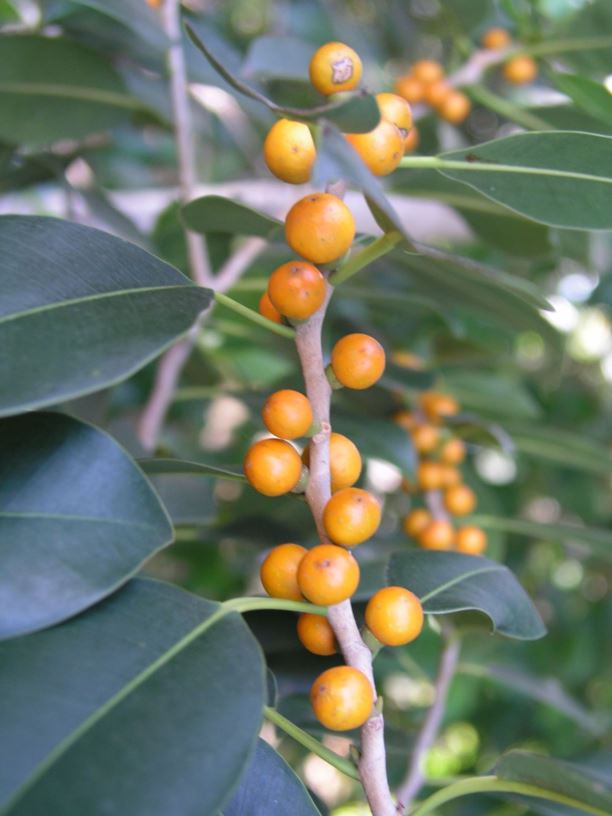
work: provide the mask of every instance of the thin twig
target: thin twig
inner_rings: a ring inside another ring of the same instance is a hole
[[[302,367],[307,393],[315,419],[320,423],[321,429],[311,440],[310,455],[310,474],[306,494],[321,541],[328,541],[322,521],[323,510],[330,497],[329,445],[331,388],[325,373],[321,340],[321,329],[332,289],[328,283],[325,303],[310,319],[297,327],[296,344]],[[359,763],[360,776],[373,816],[394,816],[395,808],[387,780],[384,735],[384,723],[382,713],[376,711],[362,727],[361,736],[361,755]],[[330,607],[328,617],[340,646],[347,664],[362,671],[371,682],[373,691],[373,703],[377,698],[372,667],[372,654],[362,639],[354,616],[350,600]]]
[[[438,673],[435,684],[435,699],[425,718],[414,747],[409,768],[405,778],[397,790],[397,812],[398,816],[406,813],[424,783],[423,764],[425,756],[437,737],[444,713],[448,691],[457,667],[460,651],[460,639],[454,632],[447,632],[443,631],[445,643],[441,656]]]
[[[153,389],[139,419],[137,433],[142,446],[148,451],[154,451],[168,410],[173,400],[181,372],[185,365],[202,326],[209,313],[204,313],[190,332],[188,336],[174,346],[162,357],[157,370]],[[214,280],[214,288],[218,291],[223,292],[230,288],[248,268],[255,259],[265,248],[266,242],[258,237],[247,240],[222,266]]]
[[[197,181],[196,168],[186,67],[182,39],[180,0],[164,0],[163,7],[164,28],[170,42],[168,53],[168,66],[176,143],[181,200],[186,203],[193,198]],[[191,272],[194,280],[201,286],[210,286],[211,276],[206,244],[203,236],[186,231],[186,239]]]

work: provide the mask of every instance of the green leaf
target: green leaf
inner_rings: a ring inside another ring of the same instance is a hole
[[[387,573],[387,584],[405,586],[420,598],[425,612],[431,614],[445,614],[470,610],[480,611],[490,618],[494,631],[512,638],[531,640],[543,637],[546,630],[537,610],[511,571],[505,566],[482,557],[449,552],[408,551],[391,556]]]
[[[211,301],[211,291],[197,287],[176,270],[139,248],[103,232],[57,219],[27,216],[2,216],[0,220],[0,242],[3,248],[0,264],[0,347],[6,352],[0,356],[0,416],[52,404],[98,390],[126,378],[155,357],[189,329],[199,314]]]
[[[181,209],[181,217],[187,229],[203,234],[212,232],[232,234],[257,236],[271,241],[283,239],[284,229],[282,222],[257,210],[250,208],[231,199],[212,195],[198,198],[190,202]]]
[[[288,807],[290,807],[291,816],[321,816],[299,777],[276,751],[263,740],[259,738],[255,752],[249,765],[240,780],[238,788],[231,800],[223,810],[223,816],[263,816],[286,816]]]
[[[568,467],[604,475],[612,475],[612,455],[606,448],[605,444],[592,441],[581,435],[573,434],[564,430],[534,425],[528,426],[511,423],[508,428],[517,449],[522,454]]]
[[[313,45],[296,37],[286,36],[265,35],[256,38],[250,42],[241,73],[246,77],[269,78],[287,78],[299,80],[304,80],[308,75],[309,63],[314,51]]]
[[[69,816],[123,814],[134,816],[200,816],[219,812],[225,804],[253,750],[260,725],[266,692],[264,666],[259,646],[241,618],[223,607],[159,582],[139,579],[89,612],[50,630],[0,645],[0,719],[3,724],[0,758],[0,809],[1,816]]]
[[[167,458],[152,458],[150,459],[142,459],[137,462],[144,472],[150,475],[172,474],[185,475],[196,475],[209,476],[217,478],[245,482],[246,478],[241,470],[225,468],[194,462],[177,459]]]
[[[470,521],[488,530],[495,530],[547,541],[564,541],[573,544],[584,545],[595,555],[612,562],[612,531],[601,528],[584,527],[568,524],[546,524],[520,519],[510,519],[478,514],[470,517]]]
[[[585,805],[585,812],[607,814],[612,813],[612,787],[605,777],[584,766],[555,759],[526,751],[515,750],[503,755],[497,764],[495,770],[498,779],[522,783],[560,794],[574,800],[578,806]]]
[[[457,319],[457,314],[467,313],[496,327],[502,326],[514,332],[531,330],[539,333],[553,352],[557,351],[560,345],[559,333],[542,317],[536,304],[547,304],[544,299],[534,286],[527,281],[473,261],[419,245],[415,247],[428,255],[397,250],[389,257],[403,268],[397,270],[401,275],[402,292],[418,293],[437,304],[441,311]],[[449,311],[449,303],[453,303],[453,309]]]
[[[120,77],[112,66],[96,52],[80,44],[58,37],[49,38],[33,35],[5,35],[0,38],[0,62],[3,71],[0,80],[0,140],[36,146],[67,138],[79,139],[91,133],[113,127],[135,111],[143,108],[139,101],[127,94]]]
[[[537,133],[524,133],[484,143],[473,148],[445,153],[436,159],[412,157],[402,160],[405,167],[434,167],[450,177],[477,189],[493,200],[540,223],[566,228],[599,230],[612,228],[612,137],[569,131],[552,131]]]
[[[596,736],[605,733],[607,726],[606,722],[588,710],[580,703],[567,693],[557,678],[552,676],[535,676],[510,666],[502,665],[483,665],[479,663],[459,663],[458,673],[486,679],[497,685],[507,688],[511,693],[520,695],[557,710],[589,733]]]
[[[406,245],[411,247],[410,238],[396,212],[386,196],[380,181],[368,169],[356,152],[349,144],[341,132],[331,124],[327,123],[323,126],[317,149],[317,158],[313,172],[314,184],[322,188],[331,183],[342,180],[362,191],[378,225],[386,232],[397,230],[404,237]]]
[[[135,35],[161,50],[168,46],[168,41],[161,28],[159,15],[147,3],[140,0],[70,0],[71,4],[93,9],[124,25]]]
[[[144,561],[172,540],[173,534],[168,518],[157,496],[129,456],[106,434],[73,418],[53,413],[33,413],[0,421],[0,639],[34,631],[66,619],[107,596],[138,570]]]
[[[187,23],[186,28],[191,40],[225,81],[238,92],[261,103],[271,110],[280,115],[311,121],[324,118],[345,130],[356,132],[369,132],[380,122],[380,113],[374,97],[364,92],[344,94],[342,101],[309,108],[301,108],[279,105],[267,97],[262,92],[246,83],[232,73],[216,57],[191,26]]]
[[[443,374],[442,387],[458,399],[465,409],[501,417],[514,417],[522,419],[532,419],[538,417],[541,413],[540,407],[531,394],[518,379],[489,371],[448,371]],[[518,449],[519,443],[511,431],[512,439]]]
[[[19,16],[12,3],[7,0],[0,0],[0,20],[14,22],[19,21]]]
[[[561,73],[551,73],[551,79],[558,89],[571,98],[578,108],[611,126],[612,126],[612,96],[604,84],[588,77],[577,74]]]

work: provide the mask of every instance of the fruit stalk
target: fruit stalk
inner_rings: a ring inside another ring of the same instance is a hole
[[[326,376],[322,350],[321,331],[327,307],[334,288],[327,282],[324,304],[307,320],[296,328],[296,344],[302,368],[308,398],[312,408],[315,421],[320,423],[321,429],[310,441],[310,475],[306,496],[322,543],[330,543],[325,531],[322,519],[324,509],[331,495],[329,454],[331,386]],[[384,723],[382,712],[375,711],[361,729],[361,753],[358,767],[360,776],[373,816],[394,816],[396,810],[387,781],[384,734]],[[353,612],[350,599],[329,608],[328,617],[347,664],[362,671],[371,683],[375,701],[376,693],[372,665],[372,654],[361,637]]]

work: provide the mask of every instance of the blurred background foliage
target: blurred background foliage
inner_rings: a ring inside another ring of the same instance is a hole
[[[612,409],[612,239],[610,233],[563,230],[532,223],[433,171],[398,170],[384,183],[410,234],[454,255],[445,261],[394,254],[362,272],[334,297],[326,327],[326,346],[353,328],[374,333],[396,357],[382,384],[369,392],[335,396],[335,427],[351,437],[369,459],[362,481],[387,496],[385,521],[377,538],[359,548],[366,581],[375,586],[382,555],[411,545],[399,524],[411,501],[397,486],[414,464],[409,444],[389,416],[431,384],[456,396],[465,410],[456,429],[471,443],[466,480],[476,488],[490,538],[489,556],[507,562],[533,597],[550,631],[545,640],[523,644],[469,630],[441,735],[427,761],[428,772],[435,778],[489,768],[498,754],[516,745],[611,768],[612,662],[610,628],[612,605],[612,452],[610,432]],[[56,215],[100,227],[142,245],[187,272],[187,262],[177,200],[176,161],[159,13],[141,0],[0,0],[0,212]],[[582,73],[603,88],[612,86],[612,47],[589,49],[588,39],[612,32],[612,4],[607,0],[410,0],[287,0],[194,0],[185,4],[185,14],[226,66],[279,101],[312,104],[313,92],[306,83],[308,57],[317,45],[334,38],[350,43],[362,55],[367,88],[387,91],[416,58],[438,58],[451,73],[463,64],[490,25],[506,26],[517,40],[531,47],[582,36],[585,47],[544,55],[535,84],[510,88],[494,68],[482,82],[490,92],[555,127],[612,135],[612,110],[559,90],[558,74]],[[218,306],[204,324],[177,391],[158,452],[163,455],[225,466],[238,464],[261,426],[259,408],[272,387],[302,387],[298,363],[292,344]],[[154,481],[177,526],[177,543],[150,563],[147,571],[218,600],[258,589],[257,570],[266,549],[284,540],[312,544],[316,536],[306,505],[294,496],[269,500],[232,481],[169,474]],[[302,192],[273,181],[261,158],[261,142],[272,120],[270,111],[237,93],[214,72],[191,45],[187,45],[201,193],[227,195],[280,217]],[[409,647],[382,653],[378,662],[390,735],[391,776],[397,781],[407,761],[402,727],[412,734],[431,699],[439,639],[430,631]],[[252,618],[278,682],[281,712],[319,734],[304,697],[313,677],[327,661],[300,652],[290,616]],[[134,423],[151,390],[154,363],[119,386],[73,403],[67,409],[108,429],[131,451],[141,456]],[[492,105],[477,102],[469,118],[459,129],[426,114],[419,122],[422,155],[474,144],[521,129]],[[281,747],[321,800],[339,816],[359,816],[353,783],[287,740]],[[30,75],[97,88],[111,97],[69,105],[1,93],[1,86],[26,65]],[[538,311],[501,287],[490,290],[470,280],[454,253],[535,283],[554,311]],[[270,270],[289,257],[286,247],[272,242],[230,294],[255,309]],[[494,803],[485,799],[451,805],[453,814],[560,813],[558,808]],[[212,263],[217,270],[240,239],[221,233],[207,235]],[[357,194],[348,194],[362,230],[372,225]],[[344,737],[326,738],[338,751],[347,748]]]

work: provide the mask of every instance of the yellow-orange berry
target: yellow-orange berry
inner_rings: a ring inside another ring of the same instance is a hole
[[[412,67],[411,72],[414,77],[425,85],[430,84],[439,80],[444,76],[444,70],[441,64],[435,61],[423,59],[414,63]]]
[[[358,86],[362,73],[362,63],[357,53],[347,45],[339,42],[331,42],[319,47],[312,57],[309,66],[309,75],[312,85],[322,94],[326,96],[338,92],[351,90]]]
[[[399,410],[394,413],[392,418],[395,424],[410,432],[414,430],[418,425],[418,421],[412,412],[405,410]]]
[[[373,706],[373,690],[369,680],[360,670],[347,666],[336,666],[322,673],[314,682],[310,692],[310,701],[316,717],[325,728],[338,731],[352,730],[364,724],[369,717]]]
[[[421,393],[419,400],[422,409],[431,421],[440,421],[442,417],[454,415],[459,412],[459,405],[457,401],[449,395],[437,392],[429,391]]]
[[[444,505],[448,512],[456,516],[462,516],[472,513],[476,506],[476,496],[473,490],[465,484],[458,484],[447,488],[444,493]]]
[[[456,535],[455,546],[458,551],[466,554],[475,555],[480,555],[486,550],[487,544],[487,537],[485,532],[480,528],[474,525],[468,525],[458,529]]]
[[[465,459],[466,453],[465,445],[462,440],[455,437],[447,440],[442,446],[440,452],[440,459],[445,463],[452,465],[460,464]]]
[[[259,302],[258,310],[261,315],[277,323],[282,323],[282,317],[279,311],[273,305],[266,290],[262,295]]]
[[[461,473],[457,467],[440,461],[439,465],[441,474],[441,488],[446,488],[458,484],[462,481],[462,477]]]
[[[327,534],[334,543],[346,547],[356,546],[374,535],[379,526],[381,518],[381,506],[379,501],[369,492],[359,488],[348,487],[334,493],[325,506],[323,513],[323,523]]]
[[[294,543],[284,543],[272,549],[263,562],[260,569],[260,578],[266,592],[272,597],[299,601],[303,600],[303,596],[298,585],[297,575],[300,562],[307,552],[306,548]]]
[[[421,602],[413,593],[402,587],[391,586],[379,590],[369,599],[365,612],[365,621],[368,628],[381,643],[387,646],[397,646],[404,645],[414,640],[422,630],[424,618]]]
[[[377,127],[367,133],[361,133],[345,134],[347,140],[358,154],[362,161],[375,176],[384,176],[396,169],[404,153],[404,139],[398,128],[390,122],[382,118]]]
[[[435,449],[439,440],[439,429],[433,425],[423,424],[415,427],[411,434],[413,444],[418,453],[423,454],[429,453]]]
[[[383,348],[375,338],[360,332],[343,336],[334,346],[331,355],[331,366],[336,379],[345,387],[360,390],[368,388],[378,381],[385,369],[385,353]]]
[[[481,39],[481,43],[483,48],[491,50],[497,50],[507,47],[511,42],[511,37],[508,31],[499,27],[493,27],[484,33]]]
[[[537,75],[538,71],[537,63],[528,55],[519,55],[512,58],[506,62],[503,68],[503,75],[507,82],[514,84],[520,85],[529,83],[533,81]]]
[[[329,193],[313,193],[297,201],[288,212],[285,222],[285,236],[288,244],[299,255],[316,264],[324,264],[336,260],[350,248],[355,235],[355,222],[349,209],[341,199]]]
[[[313,423],[313,413],[309,402],[306,396],[294,390],[284,389],[273,393],[267,398],[262,410],[262,419],[267,429],[273,434],[284,439],[293,439],[306,435]]]
[[[329,457],[331,484],[332,493],[351,486],[357,481],[361,473],[362,465],[361,456],[357,447],[352,441],[341,434],[332,431],[329,442]],[[310,444],[303,450],[302,459],[305,465],[309,466],[310,456]]]
[[[253,444],[248,450],[244,460],[243,467],[245,475],[251,486],[261,493],[268,496],[278,496],[288,492],[295,488],[300,478],[302,471],[302,463],[299,453],[287,442],[280,439],[263,439]]]
[[[359,585],[360,572],[358,563],[351,553],[341,547],[331,544],[320,544],[308,551],[300,563],[298,570],[298,584],[303,595],[314,604],[326,606],[339,603],[351,597]]]
[[[402,139],[405,139],[412,125],[412,112],[409,104],[404,98],[397,94],[384,92],[377,94],[376,98],[382,119],[387,121],[394,125],[399,129]]]
[[[397,94],[403,98],[410,104],[416,104],[423,101],[425,87],[423,83],[413,75],[409,73],[397,79],[395,83],[394,89]]]
[[[443,520],[434,520],[426,527],[421,531],[418,537],[418,542],[421,547],[425,549],[438,550],[448,550],[452,549],[455,535],[453,526],[450,522]]]
[[[463,92],[452,90],[438,105],[437,108],[439,116],[446,121],[452,124],[459,124],[467,118],[471,110],[471,104],[470,100]]]
[[[297,631],[298,637],[303,646],[309,651],[317,655],[324,656],[333,655],[337,650],[337,645],[334,632],[328,620],[324,616],[307,613],[299,615],[297,626]]]
[[[406,137],[404,141],[404,149],[405,153],[411,152],[415,150],[419,145],[420,137],[418,129],[416,126],[413,126]]]
[[[444,79],[440,79],[426,86],[425,85],[424,101],[432,107],[436,108],[441,105],[452,91],[451,86]]]
[[[147,5],[148,5],[153,8],[157,8],[161,7],[163,0],[146,0]]]
[[[432,520],[430,512],[424,508],[416,508],[406,515],[403,520],[402,525],[404,530],[408,536],[416,539],[422,531],[429,525]]]
[[[441,489],[443,485],[444,475],[443,469],[439,463],[427,460],[422,460],[417,467],[417,482],[420,489],[424,491],[433,491]]]
[[[286,119],[281,119],[274,124],[269,131],[264,142],[263,149],[264,160],[270,171],[278,178],[288,183],[295,184],[303,184],[309,180],[316,157],[316,150],[310,130],[306,124]]]
[[[325,279],[319,269],[307,262],[299,260],[294,260],[281,265],[271,274],[268,284],[268,295],[273,305],[282,314],[292,319],[305,320],[320,308],[325,298],[326,286]]]

